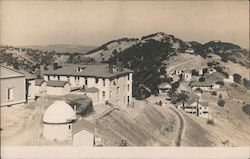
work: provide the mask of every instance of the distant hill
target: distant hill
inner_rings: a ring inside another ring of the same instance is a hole
[[[24,46],[20,46],[20,48],[28,48],[37,49],[43,51],[47,51],[49,52],[54,51],[60,53],[79,53],[84,54],[94,49],[95,47],[96,49],[96,46],[92,46],[78,45],[59,44],[55,45],[36,45]]]

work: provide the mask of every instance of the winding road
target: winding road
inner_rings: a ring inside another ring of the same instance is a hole
[[[185,129],[184,125],[185,127],[185,122],[184,117],[178,112],[179,111],[175,109],[177,108],[169,107],[175,114],[176,112],[176,114],[178,117],[180,124],[179,129],[178,127],[178,131],[177,135],[178,133],[177,137],[176,142],[175,141],[177,147],[180,147],[181,145],[182,139]]]

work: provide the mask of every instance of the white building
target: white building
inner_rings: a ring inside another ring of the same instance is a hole
[[[50,80],[48,81],[47,82],[47,94],[50,95],[61,95],[70,94],[70,84],[66,81]]]
[[[172,86],[168,83],[163,83],[158,86],[159,90],[159,94],[162,95],[168,94],[166,93],[169,92],[172,88]]]
[[[199,81],[195,82],[190,83],[190,84],[192,91],[197,90],[195,89],[199,88],[203,91],[218,91],[220,89],[220,85],[218,84],[214,84],[210,82],[205,81],[203,82],[197,82]]]
[[[194,49],[190,48],[189,48],[185,50],[185,53],[192,53],[190,54],[194,53]]]
[[[72,136],[73,146],[86,146],[91,147],[95,145],[95,128],[93,124],[83,119],[79,120],[73,124],[72,131]]]
[[[25,76],[21,73],[15,70],[4,66],[0,66],[0,106],[4,106],[23,105],[26,101],[26,92],[27,94],[26,87],[26,81]]]
[[[35,79],[35,95],[39,97],[40,96],[44,93],[46,93],[47,89],[47,82],[45,80],[41,79]]]
[[[191,71],[184,71],[182,75],[182,79],[185,81],[190,81],[192,79],[192,75]]]
[[[72,125],[76,118],[76,113],[72,108],[72,107],[65,102],[63,101],[56,101],[56,102],[48,107],[45,112],[43,116],[44,129],[43,130],[43,137],[48,140],[53,141],[61,141],[65,140],[70,139],[70,138],[72,134]]]
[[[188,101],[185,102],[181,102],[176,104],[176,108],[181,109],[182,109],[188,114],[200,117],[208,118],[209,116],[209,111],[207,102],[200,102],[200,97],[192,93],[191,93],[187,95],[189,96],[189,97]]]
[[[99,90],[99,97],[98,101],[101,103],[111,103],[115,105],[124,106],[129,106],[132,102],[132,77],[133,71],[124,68],[106,64],[86,65],[67,64],[57,69],[44,72],[44,78],[46,81],[53,80],[64,81],[68,81],[71,85],[71,89],[76,87],[81,88],[89,88],[94,87]]]
[[[223,80],[224,82],[233,83],[234,82],[234,78],[233,75],[229,75],[229,77],[228,78],[224,78]]]

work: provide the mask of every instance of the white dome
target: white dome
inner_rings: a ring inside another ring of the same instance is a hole
[[[43,116],[43,122],[50,123],[66,123],[70,122],[75,119],[75,113],[71,106],[69,105],[64,101],[56,101],[56,102],[49,106],[45,112]]]

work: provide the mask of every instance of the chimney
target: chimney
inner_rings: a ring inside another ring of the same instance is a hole
[[[123,65],[122,61],[118,61],[117,64],[117,70],[121,72],[123,71]]]
[[[53,70],[59,69],[58,68],[58,63],[53,63]]]
[[[109,62],[109,73],[113,73],[113,63],[111,62]]]

